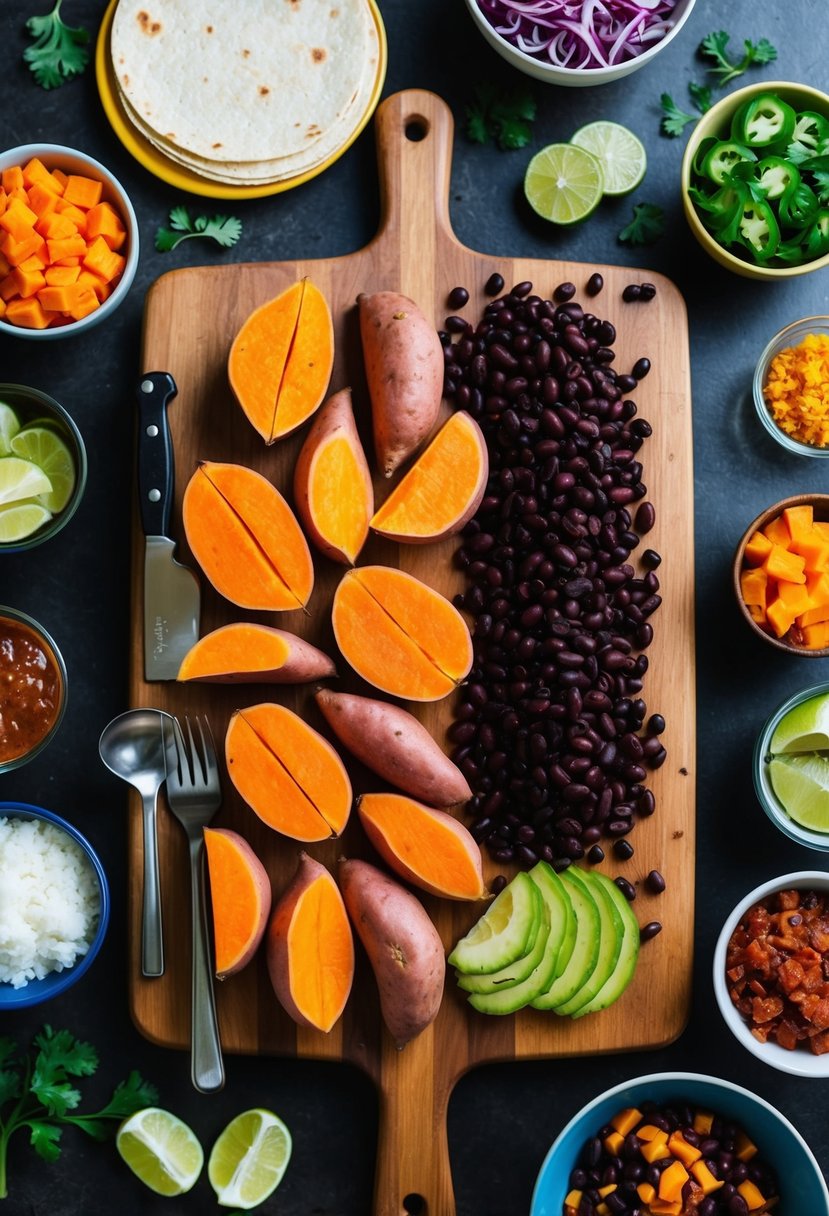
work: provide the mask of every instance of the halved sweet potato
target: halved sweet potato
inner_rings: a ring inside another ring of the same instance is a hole
[[[241,970],[253,957],[265,931],[271,906],[271,885],[264,866],[247,841],[239,834],[228,829],[204,828],[204,836],[210,885],[214,939],[216,975],[220,981]]]
[[[231,347],[228,363],[228,374],[231,388],[251,423],[268,444],[294,431],[318,408],[324,397],[332,370],[334,349],[333,328],[329,307],[320,290],[307,278],[294,284],[274,299],[260,306],[244,322]]]
[[[469,414],[461,411],[453,414],[398,484],[371,520],[370,525],[375,532],[402,543],[430,543],[456,534],[474,514],[483,498],[488,476],[488,454],[485,440],[479,426]]]
[[[294,493],[297,509],[311,539],[321,552],[336,561],[353,565],[366,540],[374,502],[371,476],[354,420],[350,388],[344,388],[329,398],[311,426],[297,460],[294,479]]]
[[[226,737],[225,750],[228,773],[240,795],[264,823],[285,835],[301,841],[317,841],[340,835],[351,811],[352,793],[350,781],[340,758],[330,743],[289,709],[274,703],[263,703],[235,711],[231,718]]]
[[[365,680],[390,694],[414,701],[433,701],[448,695],[467,674],[472,664],[471,638],[463,618],[448,600],[413,576],[400,570],[382,566],[367,566],[347,571],[336,590],[332,608],[332,624],[337,643],[345,659]]]
[[[297,1024],[328,1032],[342,1014],[351,989],[354,971],[354,946],[352,932],[343,900],[334,878],[323,865],[301,851],[297,870],[290,884],[275,906],[268,929],[267,944],[267,965],[273,987],[280,1004]]]
[[[234,622],[217,629],[200,638],[183,659],[177,678],[180,682],[193,681],[216,683],[267,683],[288,684],[303,683],[336,675],[335,665],[329,657],[306,641],[287,631],[250,622]]]
[[[184,528],[193,556],[217,591],[232,602],[244,608],[277,611],[305,607],[313,588],[314,574],[310,550],[292,510],[277,489],[265,477],[244,465],[201,461],[185,489],[182,508]]]
[[[369,840],[389,867],[405,880],[434,895],[456,900],[477,900],[485,896],[481,851],[468,829],[450,814],[427,806],[403,795],[391,793],[371,793],[360,796],[357,805],[358,813]]]

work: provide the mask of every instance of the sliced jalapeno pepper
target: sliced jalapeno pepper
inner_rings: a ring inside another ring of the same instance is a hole
[[[738,225],[739,238],[756,260],[765,263],[774,256],[780,241],[780,230],[772,208],[768,203],[751,199],[743,204]]]
[[[829,121],[820,114],[810,111],[802,111],[797,113],[791,141],[801,144],[815,153],[822,150],[821,145],[829,136]]]
[[[753,162],[757,159],[755,153],[745,146],[733,140],[719,141],[709,149],[702,163],[702,174],[718,185],[722,185],[734,166],[742,162]]]
[[[781,157],[771,156],[759,161],[756,167],[756,181],[765,198],[773,200],[779,199],[797,187],[801,180],[800,172],[795,165]]]
[[[788,240],[780,242],[775,253],[775,261],[779,261],[787,265],[800,265],[808,259],[804,244],[805,231]]]
[[[723,186],[713,195],[706,195],[692,187],[690,193],[697,208],[705,213],[702,217],[705,227],[722,241],[722,233],[730,228],[736,233],[743,205],[748,200],[748,191],[745,183],[734,181]],[[728,240],[734,240],[733,234]]]
[[[796,114],[793,108],[774,93],[764,93],[742,104],[736,113],[732,122],[731,139],[752,148],[778,146],[782,149],[791,141],[796,121]]]

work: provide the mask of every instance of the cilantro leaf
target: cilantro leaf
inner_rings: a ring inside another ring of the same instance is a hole
[[[118,1084],[106,1106],[97,1114],[97,1118],[123,1119],[143,1108],[157,1104],[159,1095],[155,1086],[143,1079],[138,1071],[132,1070],[126,1080]]]
[[[50,1162],[55,1161],[60,1155],[59,1141],[62,1134],[62,1128],[49,1123],[36,1120],[28,1120],[25,1125],[30,1129],[30,1142],[38,1155],[44,1160]]]
[[[34,1042],[40,1049],[35,1062],[35,1072],[61,1079],[64,1074],[75,1076],[92,1076],[98,1067],[98,1054],[91,1045],[75,1038],[70,1032],[65,1030],[54,1032],[50,1026],[45,1026],[43,1031],[35,1037]]]
[[[634,205],[632,221],[618,234],[618,241],[634,245],[652,244],[663,234],[665,226],[663,209],[657,205],[648,202]]]
[[[236,217],[219,215],[210,217],[199,216],[193,222],[186,207],[178,206],[170,210],[169,217],[170,228],[161,227],[156,231],[155,246],[159,252],[167,252],[176,248],[182,241],[194,237],[210,238],[222,247],[229,248],[236,244],[242,233],[242,222]]]
[[[663,116],[661,120],[661,129],[664,134],[670,137],[679,137],[687,124],[697,122],[697,116],[685,112],[680,109],[668,93],[662,93],[660,99]]]
[[[85,46],[89,40],[89,33],[84,27],[70,27],[63,22],[60,15],[62,0],[56,0],[51,13],[30,17],[26,24],[26,30],[34,40],[33,44],[24,51],[23,57],[33,74],[36,83],[45,89],[58,87],[83,71],[89,60],[89,53]]]
[[[476,87],[474,100],[465,107],[467,136],[471,141],[484,144],[494,141],[503,151],[524,148],[531,140],[533,122],[537,112],[537,104],[529,87],[520,85],[508,92],[500,92],[494,84],[488,83]]]
[[[697,110],[702,114],[706,113],[710,108],[713,101],[712,90],[710,86],[700,85],[693,81],[688,84],[689,94]]]
[[[766,64],[774,61],[777,57],[777,50],[767,39],[761,38],[756,44],[747,38],[744,42],[744,53],[742,59],[735,63],[729,56],[728,47],[730,36],[724,31],[715,31],[706,36],[700,45],[699,50],[702,55],[713,60],[715,65],[708,69],[717,79],[719,86],[723,87],[744,73],[753,63]]]

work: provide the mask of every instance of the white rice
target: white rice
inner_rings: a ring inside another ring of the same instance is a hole
[[[87,952],[97,927],[100,905],[97,876],[83,849],[61,828],[43,819],[0,818],[0,981],[19,989],[31,981],[71,966]]]

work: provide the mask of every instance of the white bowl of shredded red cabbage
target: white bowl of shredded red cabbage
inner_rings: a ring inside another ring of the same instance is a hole
[[[530,76],[555,84],[578,87],[613,82],[644,66],[677,35],[692,11],[696,0],[466,0],[470,13],[485,39],[503,58]]]

